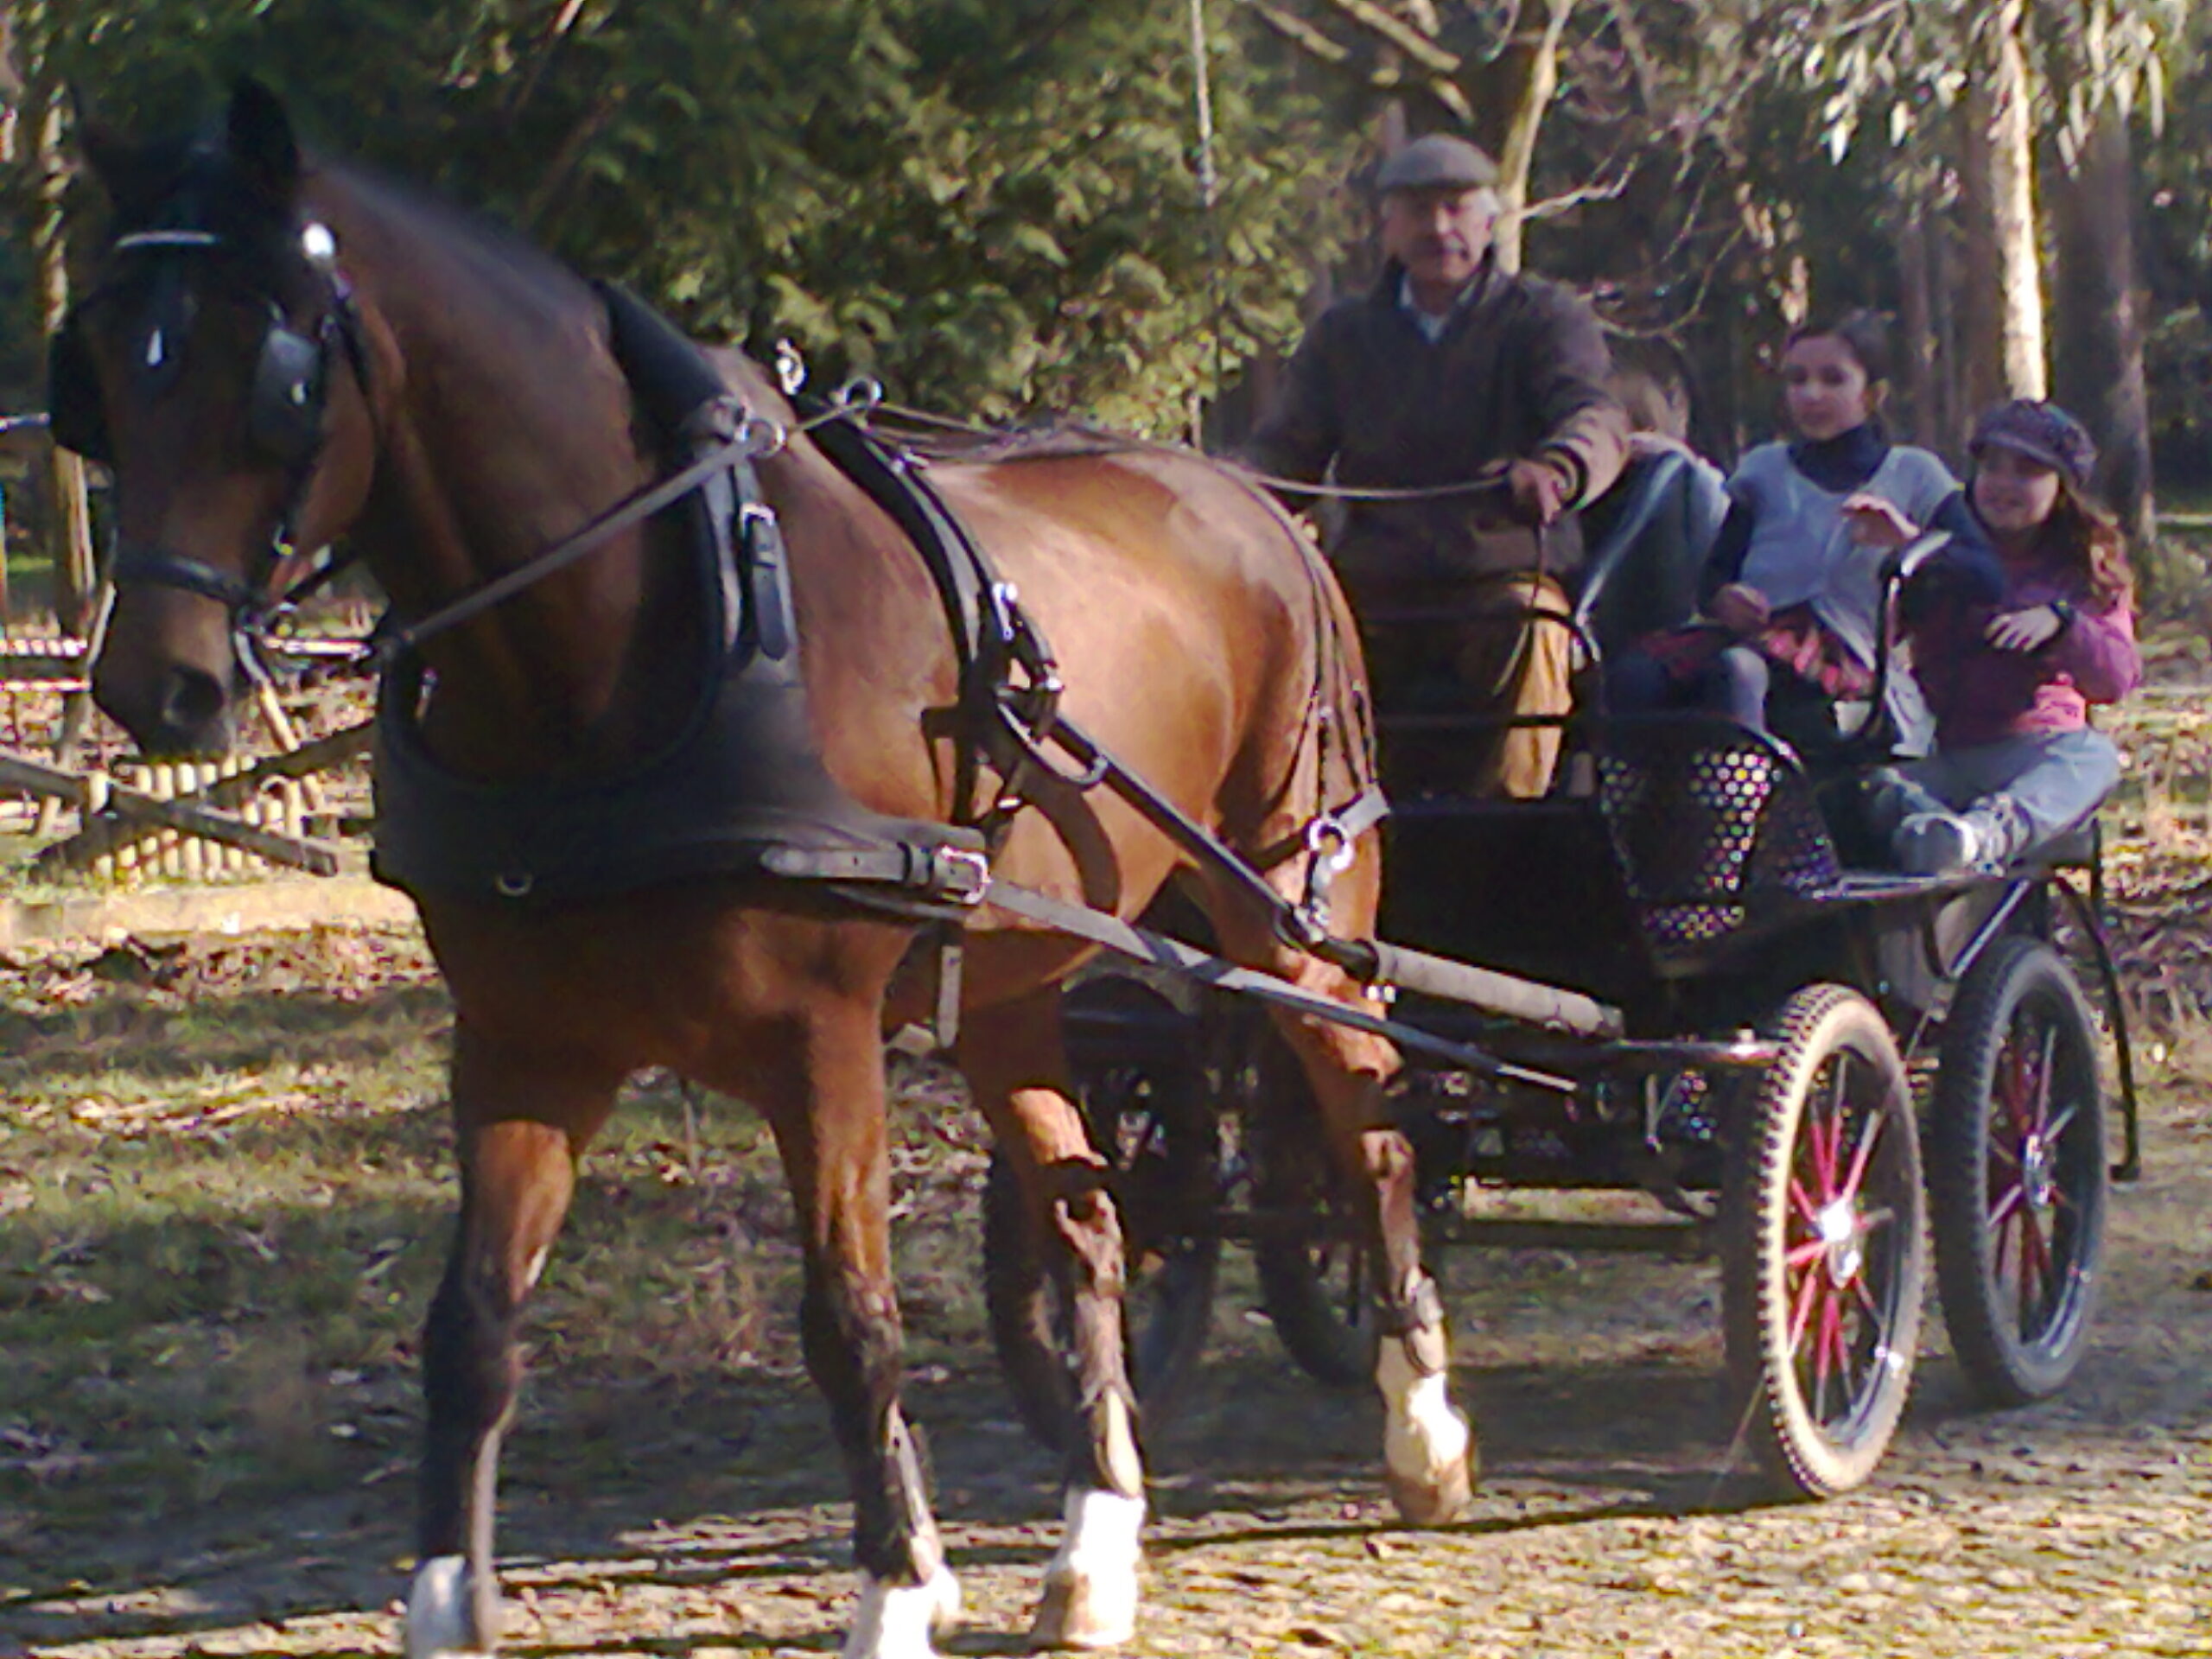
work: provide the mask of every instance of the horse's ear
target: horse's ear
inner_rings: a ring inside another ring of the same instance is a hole
[[[239,79],[233,89],[226,120],[226,149],[231,157],[254,183],[276,201],[289,203],[298,188],[301,168],[300,155],[289,118],[279,97],[261,82],[250,77]]]

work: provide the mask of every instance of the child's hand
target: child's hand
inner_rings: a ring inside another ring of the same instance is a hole
[[[1984,636],[1995,649],[2024,653],[2038,649],[2055,639],[2064,626],[2064,617],[2051,605],[2041,605],[2018,611],[2000,613],[1992,620]]]
[[[1738,636],[1748,636],[1764,628],[1770,619],[1770,606],[1764,593],[1741,582],[1725,585],[1714,593],[1706,608],[1713,620]]]
[[[1858,544],[1889,552],[1903,547],[1920,533],[1917,525],[1891,502],[1863,491],[1847,499],[1840,505],[1853,541]]]

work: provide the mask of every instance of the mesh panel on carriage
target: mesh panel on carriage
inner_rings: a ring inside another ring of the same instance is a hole
[[[1719,719],[1656,717],[1609,722],[1598,751],[1599,809],[1649,940],[1662,955],[1693,950],[1723,939],[1768,912],[1830,891],[1840,882],[1840,865],[1809,782],[1790,753],[1768,736]]]

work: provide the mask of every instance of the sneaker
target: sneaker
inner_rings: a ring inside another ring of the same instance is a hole
[[[1966,818],[1946,812],[1922,812],[1908,817],[1895,833],[1891,842],[1900,868],[1910,874],[1934,875],[1951,874],[1974,868],[1981,856],[1980,839],[1976,825]]]
[[[1881,767],[1869,773],[1862,785],[1862,810],[1865,825],[1873,835],[1885,838],[1893,837],[1905,819],[1916,814],[1945,812],[1948,809],[1943,800],[1896,767]]]

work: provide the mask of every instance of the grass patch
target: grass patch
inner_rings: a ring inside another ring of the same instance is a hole
[[[450,1131],[442,1103],[450,1011],[418,947],[329,931],[320,948],[338,970],[269,990],[271,957],[238,985],[223,982],[252,944],[40,959],[0,978],[0,1548],[99,1535],[122,1512],[159,1527],[205,1510],[410,1477],[418,1432],[415,1338],[447,1251],[455,1196]],[[531,1312],[531,1408],[515,1461],[522,1484],[610,1478],[639,1451],[639,1418],[756,1376],[787,1390],[800,1370],[794,1320],[801,1262],[780,1170],[765,1128],[751,1111],[652,1076],[637,1083],[585,1166],[570,1218]],[[984,1351],[971,1194],[983,1160],[980,1125],[941,1088],[924,1087],[900,1110],[894,1152],[899,1271],[914,1367]],[[276,978],[313,950],[276,951]]]

